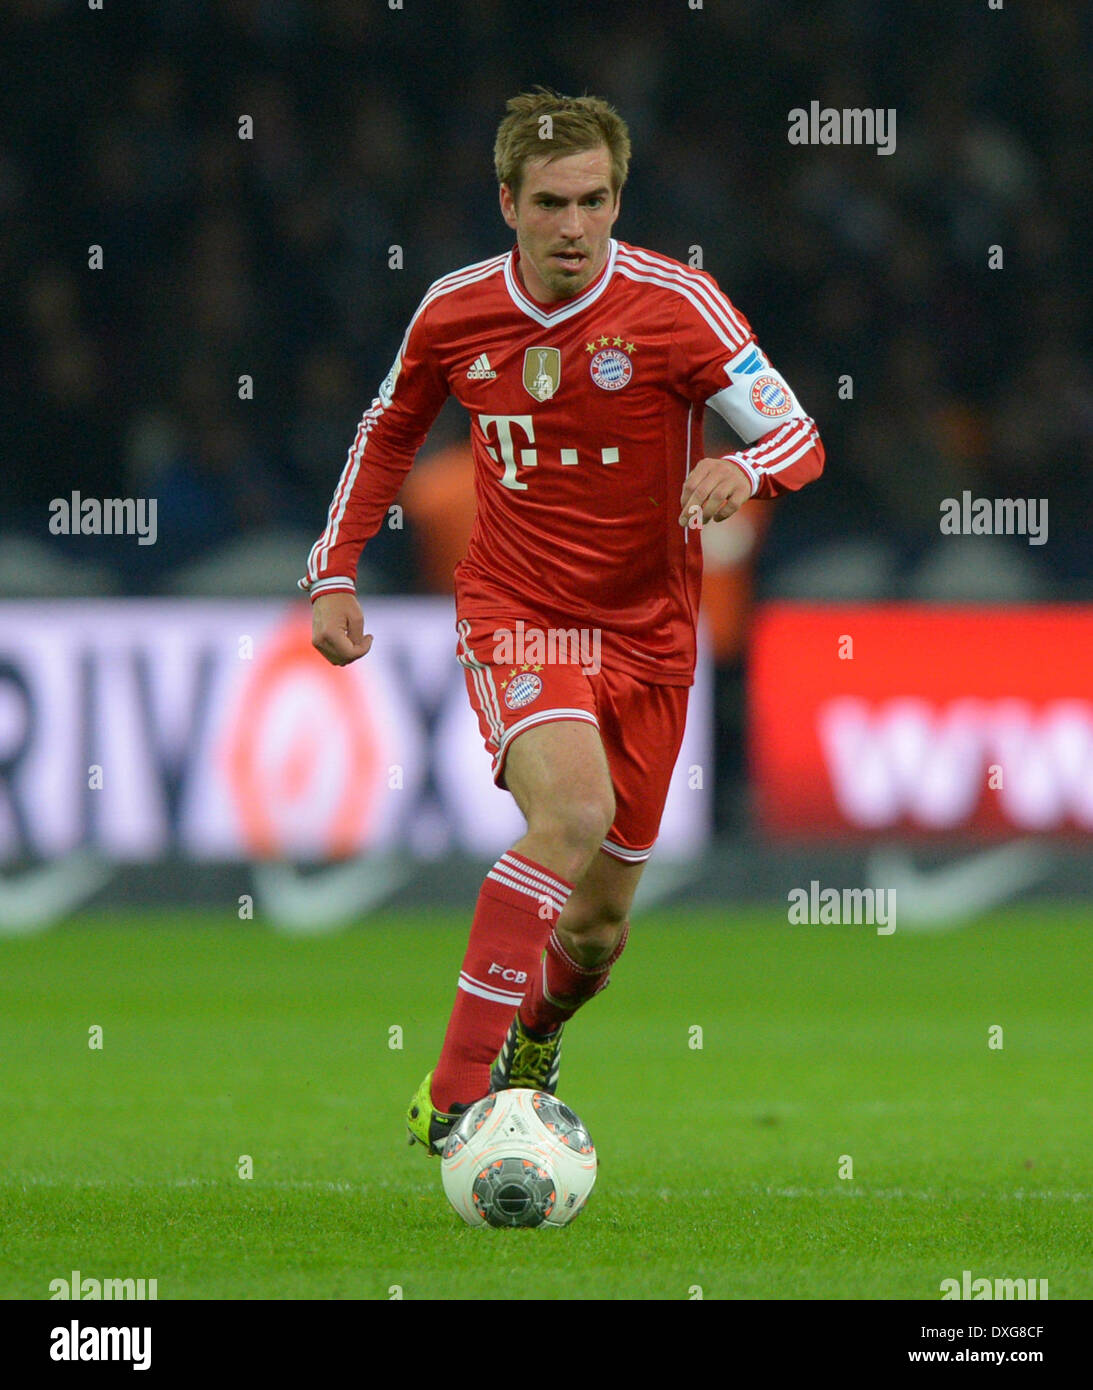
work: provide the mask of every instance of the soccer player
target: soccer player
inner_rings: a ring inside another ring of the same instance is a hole
[[[481,888],[439,1061],[420,1086],[407,1112],[410,1136],[437,1154],[458,1114],[489,1091],[514,1086],[556,1089],[563,1024],[604,987],[627,942],[630,904],[655,841],[684,726],[688,689],[693,679],[701,572],[700,525],[728,518],[747,500],[798,489],[821,473],[825,456],[815,425],[756,342],[749,324],[708,274],[612,238],[631,151],[626,124],[604,100],[569,98],[541,88],[510,99],[494,145],[501,215],[516,237],[513,249],[445,276],[431,285],[408,326],[392,368],[360,424],[301,586],[313,601],[313,644],[334,665],[356,661],[372,646],[354,590],[361,547],[377,532],[445,398],[453,393],[471,416],[477,514],[467,554],[456,570],[457,651],[497,784],[516,798],[528,830],[490,869]],[[732,425],[744,446],[722,458],[705,457],[702,414],[708,405]]]

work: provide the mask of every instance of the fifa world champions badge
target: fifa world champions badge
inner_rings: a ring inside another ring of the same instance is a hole
[[[553,347],[532,347],[525,350],[523,369],[523,383],[526,389],[537,401],[544,402],[552,398],[559,388],[561,375],[561,351]]]

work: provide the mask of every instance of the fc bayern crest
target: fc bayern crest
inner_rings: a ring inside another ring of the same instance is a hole
[[[759,413],[770,418],[777,418],[786,414],[792,409],[792,401],[788,390],[777,376],[765,375],[756,379],[752,386],[750,395],[752,404]]]
[[[542,691],[542,682],[539,676],[531,672],[522,672],[513,677],[506,685],[504,698],[507,706],[510,710],[520,709],[534,701]]]
[[[627,385],[633,373],[632,363],[627,353],[618,348],[603,348],[593,356],[590,363],[590,372],[594,384],[604,390],[615,391]]]

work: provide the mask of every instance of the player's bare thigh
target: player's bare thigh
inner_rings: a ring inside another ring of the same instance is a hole
[[[614,820],[615,800],[606,756],[597,727],[587,721],[564,720],[532,726],[514,740],[507,753],[503,780],[529,823],[527,834],[512,848],[573,883],[580,880],[595,857]]]
[[[614,798],[606,756],[597,729],[589,723],[561,721],[528,728],[509,748],[504,779],[528,821],[528,834],[513,847],[576,884],[556,927],[564,948],[582,965],[592,967],[608,957],[619,941],[645,864],[627,863],[599,849],[614,819]]]

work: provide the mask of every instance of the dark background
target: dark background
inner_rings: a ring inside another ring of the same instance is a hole
[[[358,420],[392,361],[406,323],[431,279],[511,244],[497,210],[491,144],[508,95],[536,83],[607,96],[630,123],[635,151],[617,236],[686,260],[693,244],[819,423],[829,456],[824,479],[778,510],[760,562],[761,593],[1013,598],[1088,597],[1093,590],[1089,275],[1080,230],[1090,199],[1090,8],[1041,0],[1036,5],[852,0],[764,3],[535,4],[485,0],[463,7],[405,0],[405,10],[347,0],[156,0],[89,11],[84,1],[18,0],[4,6],[0,153],[1,441],[0,584],[3,592],[184,592],[195,561],[272,536],[249,568],[254,592],[288,592],[318,531]],[[970,564],[958,541],[939,545],[939,503],[968,487],[974,495],[1049,498],[1050,543],[985,539]],[[158,543],[48,535],[48,502],[77,488],[86,496],[157,496]],[[788,111],[816,99],[824,105],[897,109],[897,151],[788,144]],[[410,537],[393,532],[370,547],[363,586],[394,593],[419,588]],[[254,376],[255,400],[237,400],[240,374]],[[86,268],[91,243],[104,247],[104,270]],[[254,117],[254,140],[237,138],[240,115]],[[1003,247],[1004,270],[988,270],[989,246]],[[841,375],[853,377],[853,400],[836,396]],[[403,247],[403,270],[387,268],[391,245]],[[460,428],[443,415],[437,441]]]

